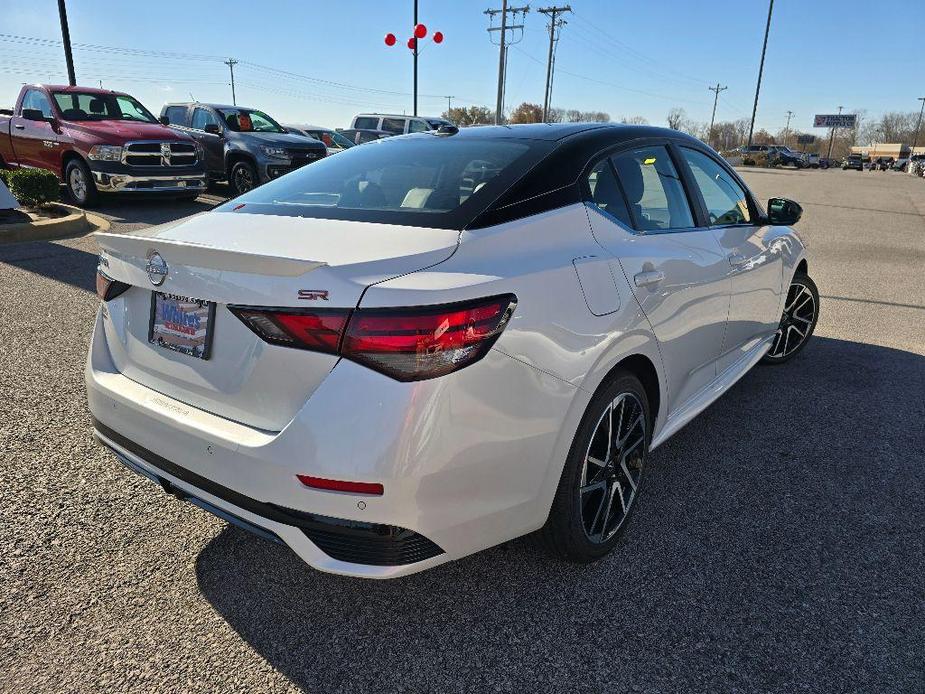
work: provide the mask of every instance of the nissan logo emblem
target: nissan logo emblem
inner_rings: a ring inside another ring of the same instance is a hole
[[[155,251],[151,251],[148,255],[145,267],[150,282],[155,286],[159,286],[163,284],[168,274],[168,265],[161,255]]]

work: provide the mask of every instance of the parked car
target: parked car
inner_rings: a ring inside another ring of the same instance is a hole
[[[323,143],[290,133],[264,112],[251,108],[227,105],[193,102],[165,104],[161,112],[161,119],[173,128],[192,136],[204,149],[207,171],[211,181],[227,180],[234,194],[239,195],[251,189],[326,156],[327,151]]]
[[[820,303],[800,238],[791,228],[803,212],[796,202],[772,197],[764,210],[732,167],[698,139],[670,129],[625,125],[556,124],[474,128],[412,135],[354,148],[256,189],[210,212],[139,232],[97,234],[101,257],[97,287],[105,306],[98,312],[85,374],[95,434],[126,465],[174,494],[260,535],[286,544],[316,569],[354,576],[388,578],[419,571],[537,530],[554,553],[580,563],[598,559],[614,549],[637,500],[649,451],[661,445],[760,361],[778,365],[796,356],[812,336]]]
[[[770,145],[768,149],[770,164],[779,166],[793,166],[796,168],[802,168],[806,165],[804,156],[803,154],[792,150],[788,147],[781,145]]]
[[[904,169],[908,173],[914,173],[920,164],[925,161],[925,154],[916,154],[910,156],[908,161]]]
[[[909,157],[901,157],[896,159],[893,163],[890,168],[897,171],[904,171],[909,161]]]
[[[152,193],[193,198],[205,189],[205,173],[200,148],[190,137],[165,127],[135,98],[125,93],[84,87],[33,84],[21,87],[14,109],[0,113],[0,165],[13,168],[39,168],[53,172],[65,185],[69,198],[78,205],[91,206],[97,202],[99,193]]]
[[[312,138],[322,142],[326,147],[327,154],[329,155],[341,152],[357,144],[341,133],[331,129],[317,126],[307,125],[285,125],[286,129],[293,134]]]
[[[411,116],[392,114],[367,113],[355,116],[351,126],[352,130],[366,130],[387,132],[392,135],[396,135],[436,130],[445,125],[455,125],[450,121],[439,117]]]
[[[862,172],[864,168],[864,158],[859,154],[849,154],[842,162],[842,170],[854,169]]]
[[[804,153],[804,166],[811,168],[820,168],[821,163],[821,159],[819,153]]]

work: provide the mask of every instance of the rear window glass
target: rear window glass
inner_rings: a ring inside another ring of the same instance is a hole
[[[345,219],[445,228],[462,228],[552,148],[550,143],[541,141],[447,137],[422,135],[408,138],[389,138],[349,149],[333,157],[326,158],[258,188],[219,207],[219,211],[229,211],[243,203],[246,212],[282,215]]]
[[[373,130],[378,129],[379,121],[378,117],[356,117],[354,125],[354,129],[371,129]]]

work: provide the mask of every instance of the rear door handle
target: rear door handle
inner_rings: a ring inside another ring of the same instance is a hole
[[[15,124],[14,127],[16,129],[21,130],[25,129],[25,126],[20,124]]]
[[[634,276],[634,281],[637,287],[644,287],[656,285],[664,280],[665,276],[663,271],[648,271],[639,273]]]

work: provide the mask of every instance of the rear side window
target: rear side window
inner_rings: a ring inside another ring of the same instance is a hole
[[[689,165],[697,186],[702,194],[709,216],[711,226],[717,226],[749,223],[751,216],[749,211],[746,192],[718,163],[708,156],[700,152],[686,148],[681,148],[681,152]]]
[[[165,109],[164,114],[167,119],[169,124],[173,125],[186,126],[186,121],[187,107],[183,106],[169,106]]]
[[[426,132],[430,130],[430,128],[426,122],[418,120],[411,120],[409,126],[409,133]]]
[[[597,208],[614,217],[623,224],[629,227],[633,226],[625,200],[620,190],[609,161],[605,159],[597,164],[590,173],[587,180],[591,195],[591,200]]]
[[[637,149],[615,155],[612,160],[626,196],[636,228],[643,231],[693,228],[695,226],[689,203],[676,170],[665,147],[655,146]]]
[[[376,117],[356,117],[354,124],[354,129],[367,129],[374,130],[378,129],[379,119]]]
[[[382,121],[381,130],[397,134],[400,134],[404,133],[405,123],[405,119],[399,118],[383,118]]]
[[[460,228],[487,207],[531,166],[549,151],[553,143],[518,139],[386,138],[327,158],[253,190],[218,209],[226,211],[243,204],[247,212],[453,228]]]

